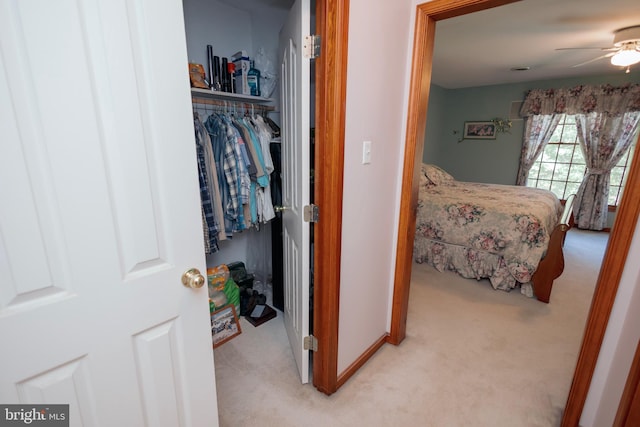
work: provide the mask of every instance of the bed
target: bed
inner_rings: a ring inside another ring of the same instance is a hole
[[[553,282],[563,272],[564,260],[562,251],[565,235],[570,226],[573,196],[568,198],[564,206],[552,192],[528,187],[464,182],[455,180],[450,174],[435,165],[423,164],[421,168],[414,246],[414,258],[417,263],[428,263],[440,271],[451,270],[466,278],[488,279],[494,289],[510,291],[515,288],[520,288],[521,293],[548,303]]]

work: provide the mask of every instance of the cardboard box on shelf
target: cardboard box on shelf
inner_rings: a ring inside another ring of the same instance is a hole
[[[246,51],[240,51],[231,56],[232,63],[235,64],[235,71],[234,75],[236,92],[239,94],[250,95],[251,91],[249,86],[247,77],[250,66],[250,62],[249,57]]]

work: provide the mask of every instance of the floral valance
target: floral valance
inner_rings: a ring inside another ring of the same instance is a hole
[[[620,115],[627,112],[640,111],[640,84],[628,84],[617,87],[609,85],[592,86],[586,85],[581,85],[570,88],[550,89],[532,89],[526,95],[521,111],[521,116],[561,114],[586,114],[594,112],[606,113],[613,116]]]

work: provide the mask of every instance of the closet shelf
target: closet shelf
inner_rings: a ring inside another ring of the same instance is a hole
[[[191,88],[192,98],[202,98],[223,100],[244,102],[251,103],[269,103],[273,100],[257,96],[246,95],[224,92],[214,91],[209,89]]]

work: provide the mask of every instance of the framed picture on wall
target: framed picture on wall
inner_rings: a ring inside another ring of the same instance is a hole
[[[474,122],[465,122],[464,126],[463,139],[496,139],[496,126],[494,122],[490,121],[476,121]]]
[[[228,341],[241,333],[241,329],[235,309],[235,306],[231,305],[227,305],[215,311],[211,315],[211,327],[213,343],[213,349]]]

